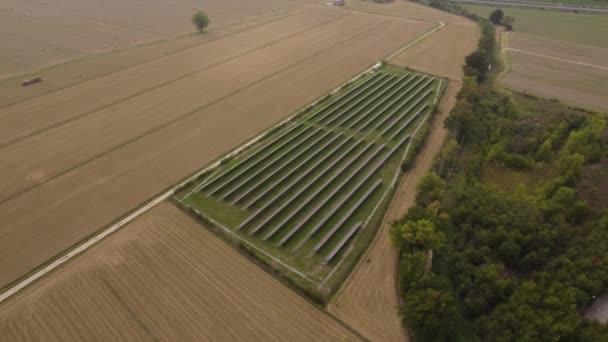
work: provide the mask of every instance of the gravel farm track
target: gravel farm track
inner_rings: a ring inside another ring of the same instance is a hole
[[[389,61],[449,79],[449,83],[428,141],[413,169],[404,178],[373,244],[328,308],[331,313],[367,339],[387,341],[408,339],[397,315],[396,273],[397,251],[388,244],[388,225],[412,204],[416,181],[428,170],[446,135],[442,125],[460,85],[462,60],[477,45],[478,29],[474,22],[402,0],[385,6],[353,0],[344,10],[319,5],[322,1],[255,0],[269,9],[253,13],[264,18],[248,18],[247,26],[232,25],[231,8],[224,8],[226,27],[212,30],[197,43],[191,35],[141,47],[153,52],[154,58],[137,54],[138,47],[102,56],[113,63],[93,58],[73,62],[91,68],[80,82],[69,77],[46,81],[29,97],[18,89],[10,89],[17,101],[0,96],[0,219],[0,288],[4,288],[95,233],[265,129],[441,23],[446,25]],[[18,340],[90,339],[88,333],[112,340],[123,330],[134,340],[243,339],[280,340],[354,340],[360,338],[342,324],[311,305],[189,219],[170,204],[164,202],[85,253],[0,306],[0,328]],[[240,322],[241,329],[226,330],[226,321]],[[278,14],[271,11],[272,3],[287,3]],[[54,70],[74,70],[69,62]]]

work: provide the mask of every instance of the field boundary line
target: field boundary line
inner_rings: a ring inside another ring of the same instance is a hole
[[[108,76],[139,66],[149,63],[199,47],[242,33],[248,30],[258,28],[295,15],[304,9],[298,9],[296,10],[278,13],[271,16],[265,21],[241,28],[237,29],[236,31],[200,44],[180,49],[165,55],[160,56],[143,62],[123,67],[77,83],[58,88],[48,92],[32,97],[0,106],[0,110],[44,96],[48,95],[98,79]],[[147,42],[137,45],[119,49],[105,51],[98,54],[88,54],[63,62],[40,69],[29,72],[19,74],[0,79],[0,84],[15,79],[28,75],[42,73],[77,61],[81,61],[90,58],[97,58],[108,55],[127,51],[186,38],[196,35],[196,32],[190,32],[165,39],[161,39]],[[222,30],[226,30],[241,25],[246,25],[247,20],[211,29],[207,32],[214,32]],[[266,19],[266,15],[260,15],[252,19]]]
[[[520,53],[553,60],[566,63],[575,64],[581,66],[598,69],[604,71],[608,71],[608,66],[597,65],[574,60],[567,59],[549,55],[513,48],[508,47],[503,49],[503,51]]]
[[[5,198],[0,200],[0,204],[7,202],[47,183],[79,168],[91,162],[128,145],[138,140],[172,125],[195,114],[200,111],[205,109],[253,87],[274,77],[313,59],[327,52],[353,40],[362,35],[380,27],[387,22],[382,22],[349,38],[327,48],[319,51],[306,58],[257,80],[252,83],[214,100],[190,111],[180,116],[147,131],[107,150],[101,153],[68,168],[41,182],[26,188]]]
[[[406,17],[395,15],[379,12],[373,12],[375,11],[359,8],[354,8],[348,7],[341,10],[358,13],[363,13],[367,14],[380,16],[397,19],[400,20],[420,22],[436,24],[440,23],[439,22],[434,20],[417,18],[413,17]],[[330,7],[334,7],[336,6],[332,6]]]
[[[396,51],[384,59],[386,60],[390,60],[399,55],[411,47],[423,40],[437,31],[445,27],[446,25],[443,21],[439,21],[435,27],[425,33]]]
[[[84,242],[42,268],[37,270],[14,285],[7,287],[4,291],[0,293],[0,304],[47,274],[51,272],[78,255],[90,248],[97,243],[118,230],[171,196],[177,191],[205,173],[221,165],[223,161],[237,155],[254,144],[265,138],[270,132],[277,128],[287,124],[308,109],[318,105],[320,102],[324,101],[328,93],[324,93],[311,103],[298,110],[294,111],[292,115],[264,130],[260,133],[195,173],[180,182],[141,207],[136,209],[120,220],[116,223],[112,224]],[[334,89],[329,94],[333,95],[349,84],[358,79],[364,75],[375,71],[382,66],[382,62],[378,62],[373,65],[358,73]]]
[[[140,24],[134,23],[130,23],[127,21],[120,19],[113,23],[109,23],[105,21],[90,15],[79,10],[56,4],[43,3],[39,5],[41,5],[51,9],[58,9],[59,11],[66,12],[76,17],[81,19],[83,18],[101,24],[101,25],[117,27],[124,30],[124,29],[146,33],[152,35],[156,35],[167,39],[171,37],[166,35],[168,34],[163,33]]]
[[[119,100],[104,105],[59,122],[53,124],[49,126],[20,137],[8,141],[4,143],[0,144],[0,148],[4,148],[11,145],[53,129],[63,125],[97,113],[108,108],[125,102],[137,97],[161,88],[186,79],[190,77],[222,65],[239,59],[246,56],[257,52],[276,44],[292,38],[298,35],[307,33],[310,31],[332,23],[347,16],[346,14],[321,23],[316,26],[302,30],[282,38],[273,41],[243,52],[231,57],[225,58],[215,63],[180,76],[163,82],[154,86],[139,91]],[[137,67],[148,63],[138,64],[132,67]],[[97,78],[98,79],[104,76]]]

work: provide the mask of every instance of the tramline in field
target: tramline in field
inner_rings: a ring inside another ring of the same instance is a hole
[[[299,116],[242,154],[211,172],[208,178],[199,180],[181,191],[181,202],[212,221],[226,228],[297,270],[316,279],[324,279],[341,260],[351,258],[351,250],[361,251],[373,234],[374,217],[382,217],[377,209],[392,185],[413,136],[432,110],[442,82],[431,76],[387,66],[364,76],[308,112]],[[359,240],[359,234],[367,237]]]

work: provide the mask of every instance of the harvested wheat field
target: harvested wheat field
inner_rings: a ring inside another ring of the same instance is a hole
[[[166,57],[212,41],[226,37],[296,14],[298,11],[279,11],[253,17],[248,17],[236,24],[210,28],[203,34],[191,34],[163,40],[130,48],[122,49],[100,54],[89,55],[72,61],[39,71],[34,74],[28,74],[0,80],[0,108],[5,107],[53,92],[84,82],[114,73],[130,67]],[[20,84],[23,79],[34,76],[41,76],[44,81],[33,87],[23,88]]]
[[[555,98],[567,103],[599,111],[608,111],[608,49],[564,42],[546,38],[517,33],[507,33],[508,46],[504,50],[508,55],[511,67],[507,75],[503,80],[504,85],[512,89],[548,98]]]
[[[430,23],[363,13],[352,13],[328,7],[309,7],[284,18],[240,32],[206,43],[207,49],[195,47],[0,109],[0,123],[2,140],[0,173],[4,176],[0,182],[0,215],[3,219],[0,247],[0,287],[4,287],[135,208],[289,114],[317,98],[433,27]]]
[[[474,21],[431,8],[407,1],[397,1],[392,3],[381,5],[368,2],[351,2],[347,7],[352,10],[427,21],[438,27],[436,32],[391,59],[391,63],[401,66],[406,66],[419,71],[430,73],[453,80],[459,80],[463,78],[462,68],[464,57],[473,51],[477,46],[480,35],[478,26]]]
[[[448,24],[436,32],[432,36],[402,53],[390,61],[394,64],[408,66],[424,72],[432,72],[437,75],[456,81],[462,79],[463,75],[462,66],[464,63],[464,57],[470,53],[476,48],[479,37],[478,27],[476,23],[467,21],[466,23],[460,24]]]
[[[51,275],[44,281],[28,289],[4,305],[0,312],[0,328],[4,341],[71,341],[118,340],[141,341],[159,340],[164,341],[355,341],[360,339],[355,334],[296,294],[169,203],[163,203],[103,242],[67,267]]]
[[[194,31],[189,19],[196,8],[204,8],[213,19],[211,27],[218,27],[232,25],[249,17],[295,8],[299,5],[281,0],[259,0],[247,2],[252,4],[248,6],[237,0],[187,0],[171,1],[167,0],[149,1],[136,0],[124,1],[64,0],[42,1],[38,0],[5,0],[0,3],[0,40],[4,44],[0,56],[0,79],[23,73],[34,71],[83,56],[137,45],[147,42],[166,39]]]

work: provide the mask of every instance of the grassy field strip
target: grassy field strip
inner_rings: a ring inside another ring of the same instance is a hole
[[[382,81],[387,77],[390,75],[386,74],[380,74],[380,77],[374,78],[376,79],[372,82],[367,82],[365,83],[370,83],[364,87],[356,92],[353,97],[354,98],[363,93],[364,93],[372,87],[376,85],[378,83]],[[349,104],[349,101],[344,101],[336,107],[327,112],[315,121],[320,122],[321,122],[328,117],[333,114],[339,109],[348,104]],[[317,113],[312,117],[309,119],[311,120],[318,114],[322,112],[322,111]]]
[[[418,118],[420,114],[428,105],[426,103],[424,106],[415,113],[405,122],[404,122],[402,126],[401,125],[397,131],[397,133],[408,127],[414,121]],[[381,135],[382,136],[390,131],[391,126],[388,126],[383,132]],[[397,123],[398,121],[394,122]]]
[[[352,198],[353,194],[357,192],[368,180],[373,173],[369,173],[355,185],[351,191],[345,195],[320,219],[294,247],[291,251],[296,251],[302,246],[331,218],[348,200]],[[302,221],[298,226],[294,227],[294,230],[298,229],[305,224]],[[365,194],[367,195],[362,196],[359,205],[362,203],[364,198],[368,198],[366,197],[370,194]],[[378,180],[378,184],[382,183]]]
[[[359,222],[354,225],[340,241],[336,244],[334,248],[323,260],[323,264],[326,264],[330,262],[344,246],[346,243],[355,233],[357,231],[361,228],[362,224],[363,223]]]
[[[245,204],[245,208],[249,208],[255,203],[269,192],[277,187],[285,180],[300,170],[300,166],[304,166],[310,160],[324,150],[320,149],[315,152],[315,153],[305,160],[296,166],[293,170],[276,181],[272,184],[264,191],[259,194],[249,202]],[[308,173],[314,170],[317,166],[321,164],[337,151],[348,142],[353,138],[349,137],[329,152],[320,160],[316,162],[313,166],[308,169],[308,171],[302,174],[294,180],[287,186],[285,191],[289,190],[293,184],[295,184],[308,175]],[[278,198],[282,193],[277,196]]]
[[[303,207],[309,202],[319,193],[323,190],[332,182],[358,160],[368,149],[375,144],[371,143],[358,153],[337,171],[327,180],[321,184],[318,189],[303,202],[298,209],[294,211],[287,217],[290,218],[294,216]],[[303,187],[280,207],[269,216],[250,231],[252,235],[263,227],[275,217],[279,213],[288,206],[310,187],[313,183],[321,177],[317,176],[314,180],[308,183],[308,185]],[[276,227],[274,231],[278,230],[287,220],[285,220]],[[385,146],[382,146],[373,153],[375,154]],[[264,240],[268,239],[267,235]],[[325,175],[323,173],[319,175]]]
[[[370,179],[372,175],[380,169],[383,165],[401,146],[405,140],[401,140],[403,141],[398,144],[392,149],[379,161],[375,164],[371,170],[355,185],[353,190],[347,195],[345,197],[344,201],[338,204],[336,210],[340,208],[350,197],[353,193],[357,191],[364,183]],[[336,212],[332,209],[328,214],[319,221],[310,231],[308,238],[318,231],[331,217]]]
[[[310,168],[304,173],[297,177],[289,183],[277,194],[273,198],[269,199],[267,203],[265,203],[263,207],[270,205],[288,191],[294,189],[292,188],[300,183],[305,177],[309,176],[311,172],[315,171],[316,166]],[[357,147],[362,143],[362,140],[358,141],[352,146],[342,155],[337,159],[333,160],[321,173],[328,172],[330,168],[335,166],[340,162]],[[328,157],[327,155],[326,157],[316,163],[319,165],[323,163]],[[310,182],[305,184],[311,184]],[[268,189],[272,190],[273,188]]]
[[[441,29],[446,26],[445,22],[441,21],[437,22],[436,21],[432,21],[432,22],[437,24],[435,27],[421,36],[407,44],[384,59],[387,61],[390,61],[397,56],[401,54],[408,49],[417,44],[421,41],[425,39],[437,31]]]
[[[289,190],[296,184],[304,177],[299,177],[293,181],[278,194],[273,198],[269,200],[266,204],[259,209],[240,225],[236,228],[240,230],[262,213],[265,209],[269,207],[279,198]],[[305,183],[301,190],[292,195],[291,200],[304,191],[317,180],[322,177],[325,173],[329,172],[334,166],[344,158],[346,154],[335,160],[314,178]],[[357,157],[374,144],[370,142],[357,156]],[[359,145],[363,141],[361,140],[354,145],[349,149],[348,154],[354,149],[354,147]]]
[[[275,164],[279,163],[293,151],[301,147],[307,143],[312,139],[314,140],[310,144],[315,144],[319,142],[329,134],[329,131],[320,137],[316,136],[323,131],[321,127],[318,127],[311,133],[305,137],[302,141],[298,142],[279,155],[278,157],[266,164],[258,170],[252,173],[245,179],[238,184],[231,187],[229,191],[222,195],[221,200],[224,200],[239,190],[245,185],[249,183],[251,180],[259,175],[270,167],[274,166]],[[246,176],[247,172],[243,175]]]
[[[389,186],[385,190],[381,197],[376,204],[366,219],[362,226],[367,226],[372,218],[379,209],[382,204],[390,193],[390,190],[396,186],[398,181],[400,177],[400,173],[396,172],[393,177]],[[329,280],[334,276],[337,271],[346,260],[348,255],[354,250],[354,246],[351,246],[345,253],[344,257],[337,263],[321,281],[318,285],[318,288],[324,288]],[[411,137],[415,136],[418,130],[422,125],[425,121],[428,115],[422,121],[417,128],[412,134],[408,135],[401,140],[398,144],[398,146],[404,143],[410,139],[410,143],[406,147],[402,155],[400,160],[405,160],[409,152],[411,147]]]
[[[372,176],[373,172],[369,172],[359,177],[356,176],[367,167],[370,163],[386,145],[383,145],[362,163],[361,163],[357,169],[350,173],[348,177],[340,184],[335,187],[332,192],[324,196],[322,201],[308,211],[305,216],[297,219],[297,223],[281,240],[277,246],[282,246],[292,235],[297,233],[308,223],[314,218],[316,214],[320,213],[333,198],[342,191],[347,193],[337,199],[339,205],[336,205],[336,211],[340,208],[342,204],[348,201],[352,196],[356,192],[361,188],[368,179]],[[332,207],[324,217],[308,231],[309,236],[305,237],[306,240],[322,227],[322,226],[335,212]],[[355,183],[350,189],[346,189],[347,184],[357,179]],[[377,170],[377,167],[373,167],[372,170]],[[305,243],[306,241],[301,242]]]
[[[346,127],[347,129],[351,129],[373,112],[390,100],[395,94],[400,91],[407,86],[413,81],[418,78],[417,74],[416,76],[411,77],[405,82],[386,96],[379,102],[369,109],[362,115],[347,126]],[[407,94],[407,92],[404,94],[398,97],[401,98]],[[379,115],[382,113],[380,112],[375,115]]]
[[[379,77],[383,75],[380,72],[375,74],[356,86],[345,93],[336,98],[312,115],[310,119],[312,119],[318,115],[324,112],[334,105],[340,102],[347,103],[347,97],[348,97],[355,92],[360,93],[357,91],[364,87],[373,80],[377,79]]]
[[[289,271],[297,275],[301,278],[311,283],[315,282],[308,276],[299,270],[287,264],[278,258],[252,243],[246,239],[243,238],[233,231],[215,220],[206,215],[205,215],[198,210],[194,209],[197,214],[206,219],[229,235],[232,236],[249,247],[260,253],[274,262],[280,265]]]
[[[206,195],[211,196],[224,188],[230,184],[236,179],[246,172],[271,156],[282,148],[298,138],[307,131],[311,129],[310,125],[301,131],[266,154],[262,157],[251,164],[250,165],[219,185],[219,186]]]
[[[281,246],[291,238],[291,236],[297,232],[335,196],[347,184],[361,171],[365,168],[368,164],[386,145],[382,145],[375,152],[354,171],[340,184],[336,187],[303,218],[299,220],[298,224],[289,231],[279,242],[276,246]],[[373,172],[371,172],[366,175],[356,184],[352,188],[346,195],[344,195],[336,209],[338,209],[372,176]],[[312,229],[313,235],[335,212],[333,209]],[[283,227],[288,220],[293,217],[293,213],[292,215],[276,226]],[[378,169],[375,166],[374,171]]]
[[[385,118],[381,120],[374,126],[372,130],[376,130],[380,128],[384,123],[392,117],[400,110],[406,106],[410,101],[415,98],[432,83],[433,79],[431,78],[424,84],[419,88],[418,88],[414,94],[413,94],[408,98],[397,108],[390,113]],[[420,100],[419,99],[416,103],[416,104],[420,102]],[[416,106],[411,107],[412,108]]]
[[[289,237],[294,233],[326,204],[354,177],[374,158],[376,157],[378,153],[384,149],[385,145],[380,146],[372,153],[353,171],[344,176],[344,180],[340,184],[333,188],[331,192],[320,201],[307,215],[304,219],[299,220],[300,224],[292,232],[288,233]],[[347,164],[338,172],[334,175],[305,199],[296,209],[291,211],[288,215],[263,237],[263,240],[269,240],[278,231],[284,228],[286,224],[321,193],[325,190],[329,188],[330,184],[352,164]]]
[[[347,122],[356,116],[369,106],[373,104],[376,100],[382,97],[389,91],[397,86],[397,89],[401,89],[404,85],[403,86],[403,81],[408,77],[409,73],[398,79],[383,90],[375,95],[375,96],[365,103],[352,113],[341,120],[336,126],[343,126]],[[395,91],[391,92],[394,93]],[[332,123],[327,123],[330,124]]]
[[[383,136],[387,133],[393,128],[405,117],[413,110],[423,101],[431,94],[433,93],[433,89],[431,89],[417,99],[417,101],[412,104],[409,108],[404,111],[399,115],[382,130],[380,135]],[[417,116],[419,112],[415,114],[410,119],[410,121]],[[382,125],[378,126],[379,127]]]
[[[392,140],[403,130],[412,122],[408,121],[407,121],[400,127],[399,127],[397,131],[392,134],[389,138],[389,140]],[[418,110],[414,115],[416,117],[420,115],[420,113],[421,113],[429,107],[429,106],[430,105],[426,104]]]
[[[337,120],[346,114],[347,114],[347,118],[350,110],[356,107],[361,103],[365,101],[368,101],[369,97],[375,95],[379,89],[382,89],[385,85],[389,84],[391,87],[394,82],[397,76],[390,76],[383,81],[379,84],[371,88],[366,94],[350,104],[346,109],[339,114],[335,116],[333,116],[330,120],[325,123],[326,125],[330,125]],[[350,115],[354,115],[351,112]]]
[[[403,98],[411,93],[420,83],[426,79],[424,75],[414,84],[396,99],[392,101],[386,106],[377,114],[373,116],[358,129],[358,130],[362,131],[366,129],[376,120],[387,112],[391,108],[396,104],[400,102]],[[412,99],[414,95],[412,95],[405,99],[404,105]],[[393,112],[399,110],[402,106],[401,104],[397,109],[393,110]],[[389,115],[392,115],[392,111]]]
[[[321,239],[310,251],[309,256],[310,257],[318,252],[334,235],[338,230],[352,215],[371,194],[382,184],[382,180],[377,180],[355,204],[351,206],[347,213],[345,213],[342,217]],[[300,243],[293,249],[295,250],[301,247],[304,243]]]
[[[284,163],[278,168],[261,179],[256,183],[252,185],[244,192],[231,202],[232,206],[238,204],[242,199],[246,197],[254,191],[268,180],[275,176],[286,168],[292,166],[292,162],[303,155],[308,152],[320,142],[327,136],[333,134],[335,136],[323,145],[318,147],[315,152],[292,169],[293,172],[298,171],[300,166],[302,165],[332,144],[337,140],[343,136],[339,134],[335,134],[333,131],[329,131],[322,137],[316,142],[310,145],[292,157]]]
[[[438,83],[436,93],[435,91],[435,96],[433,102],[434,105],[437,104],[438,99],[439,97],[442,84],[443,81],[440,79]]]
[[[217,181],[251,159],[257,156],[260,152],[264,151],[267,147],[273,144],[281,139],[293,131],[302,126],[302,123],[298,123],[292,127],[292,128],[281,134],[270,142],[261,148],[260,148],[255,152],[248,156],[244,159],[231,168],[222,173],[215,178],[212,179],[207,182],[202,183],[198,190],[199,191],[203,191]]]
[[[379,73],[366,80],[360,84],[354,89],[352,91],[357,90],[354,92],[348,91],[353,95],[348,97],[344,96],[340,97],[341,101],[335,102],[325,107],[321,110],[317,112],[309,119],[310,121],[318,115],[323,113],[323,115],[316,121],[320,122],[337,111],[342,109],[346,105],[354,98],[356,98],[361,94],[365,93],[368,89],[385,79],[389,75]],[[339,104],[327,112],[324,112],[328,109],[330,109],[332,104]]]

